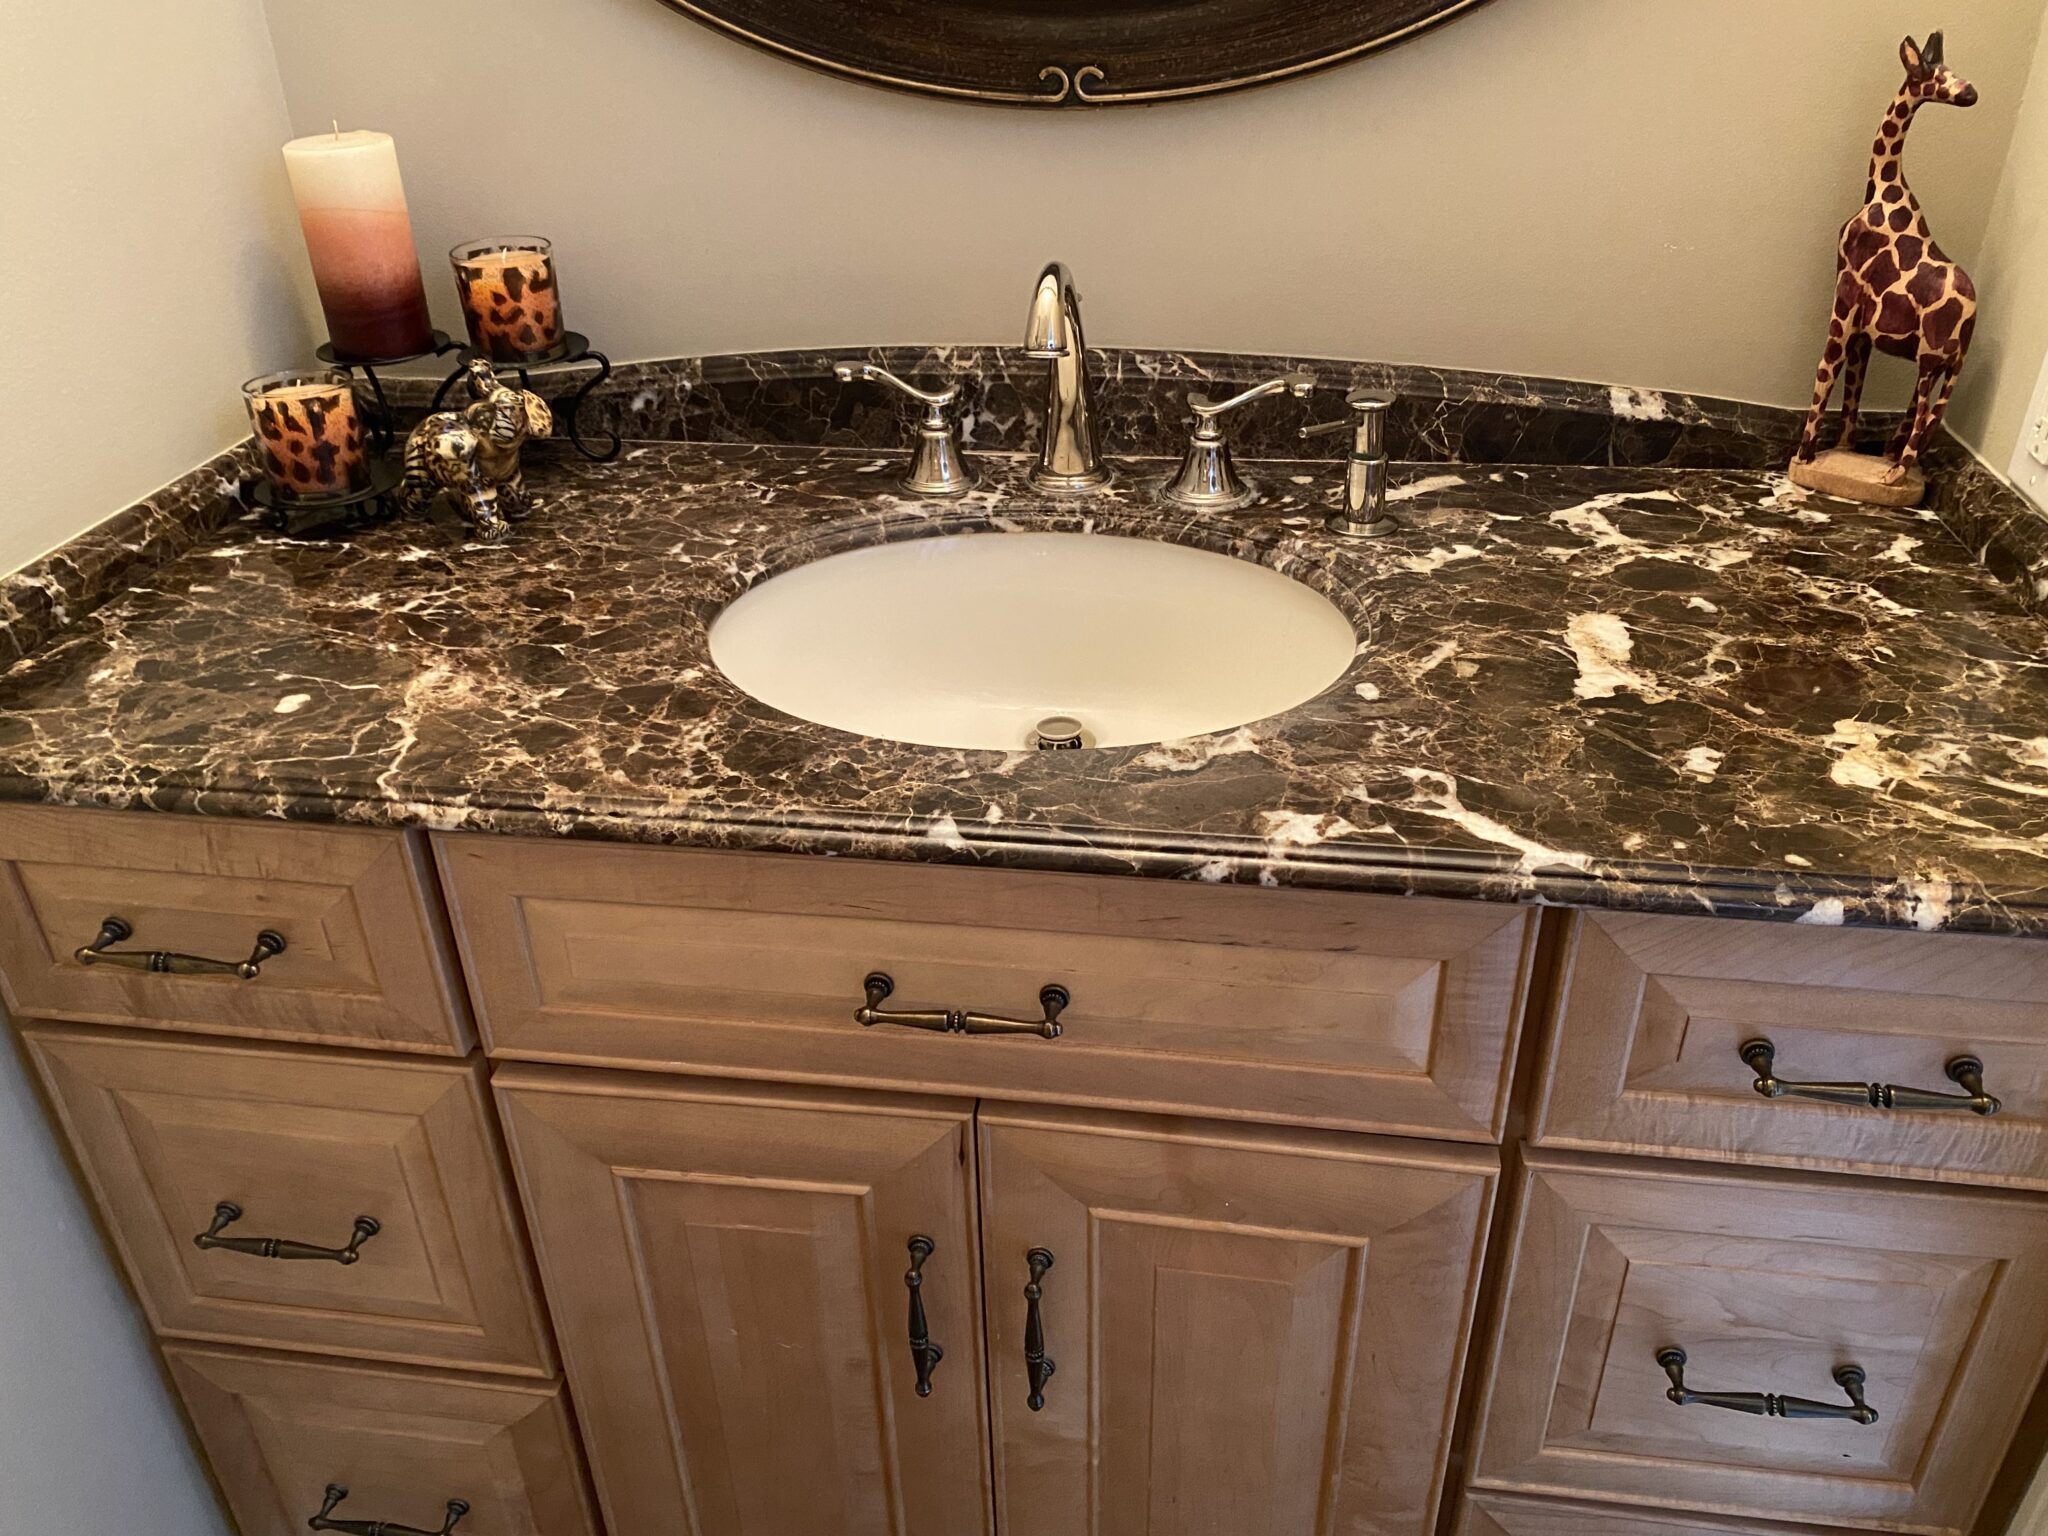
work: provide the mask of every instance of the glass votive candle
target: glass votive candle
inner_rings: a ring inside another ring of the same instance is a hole
[[[333,368],[275,372],[249,380],[242,386],[266,477],[279,498],[303,502],[343,496],[370,488],[371,470],[367,438],[349,374]]]
[[[454,247],[450,253],[472,348],[488,360],[513,363],[538,361],[562,349],[564,336],[550,241],[537,237],[514,237],[470,242]]]

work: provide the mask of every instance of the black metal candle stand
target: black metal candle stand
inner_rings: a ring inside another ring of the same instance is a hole
[[[316,350],[316,356],[323,363],[353,374],[360,373],[369,387],[374,403],[367,413],[366,427],[370,443],[379,452],[387,452],[396,440],[395,416],[376,371],[428,357],[437,357],[463,348],[454,339],[438,329],[432,332],[430,346],[424,350],[388,357],[364,358],[338,352],[331,341],[323,342]]]
[[[242,482],[243,503],[255,509],[272,530],[290,537],[332,536],[349,533],[389,521],[401,510],[396,493],[402,478],[402,466],[395,460],[381,458],[370,460],[370,485],[352,492],[315,498],[291,497],[280,494],[268,479],[258,476]]]
[[[607,355],[591,346],[585,334],[567,331],[556,348],[543,356],[521,360],[498,360],[470,346],[459,346],[456,366],[436,390],[430,409],[437,412],[471,361],[481,359],[497,371],[516,370],[521,389],[531,389],[530,374],[557,371],[593,362],[598,370],[573,391],[549,402],[572,446],[587,459],[601,463],[616,459],[622,448],[621,436],[608,428],[603,431],[610,445],[599,451],[582,434],[578,414],[586,399],[611,375],[613,365]]]

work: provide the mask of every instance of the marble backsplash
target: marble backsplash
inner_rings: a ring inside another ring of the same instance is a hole
[[[1343,433],[1303,442],[1301,426],[1347,419],[1342,394],[1358,385],[1390,390],[1400,398],[1388,419],[1389,455],[1400,462],[1768,470],[1788,458],[1801,418],[1795,410],[1665,392],[1405,365],[1243,355],[1098,350],[1092,355],[1104,451],[1121,456],[1172,456],[1183,449],[1189,425],[1183,397],[1193,388],[1218,394],[1297,367],[1315,373],[1319,387],[1311,401],[1261,400],[1236,415],[1231,434],[1240,458],[1336,460],[1346,446]],[[885,347],[856,352],[797,351],[625,363],[582,406],[582,428],[634,440],[901,449],[911,423],[901,404],[879,384],[839,382],[831,364],[855,356],[922,384],[959,381],[964,435],[971,451],[1024,452],[1036,446],[1042,419],[1043,365],[998,347]],[[237,445],[14,575],[0,577],[0,667],[4,669],[242,512],[235,487],[255,466],[248,444]],[[2032,610],[2048,617],[2048,519],[1946,434],[1929,455],[1930,506],[1957,537]],[[427,408],[437,379],[387,378],[390,398],[408,424]],[[542,393],[560,401],[589,375],[568,371],[533,376]]]
[[[1260,401],[1234,415],[1230,437],[1241,458],[1335,460],[1345,451],[1342,433],[1303,443],[1299,427],[1347,418],[1342,395],[1364,385],[1399,397],[1387,420],[1389,456],[1403,462],[1752,469],[1768,467],[1789,455],[1800,421],[1798,412],[1740,402],[1547,379],[1389,364],[1250,355],[1093,349],[1090,360],[1103,451],[1143,457],[1179,454],[1192,422],[1183,402],[1190,389],[1219,394],[1298,368],[1315,374],[1319,386],[1312,401]],[[1046,365],[1000,347],[880,347],[717,356],[620,364],[582,407],[585,433],[674,442],[892,448],[904,443],[907,406],[883,385],[837,380],[832,364],[849,359],[873,363],[927,388],[957,381],[965,444],[981,451],[1031,451],[1040,439]],[[409,414],[425,408],[438,380],[389,380],[393,401]],[[535,375],[540,392],[558,399],[588,374]]]

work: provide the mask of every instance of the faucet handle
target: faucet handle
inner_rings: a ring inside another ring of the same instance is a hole
[[[842,361],[834,365],[834,375],[843,382],[863,381],[883,383],[930,410],[939,409],[957,403],[960,391],[957,383],[939,391],[927,391],[914,386],[880,366],[866,362]]]
[[[1247,506],[1258,499],[1257,487],[1237,475],[1218,418],[1253,400],[1283,393],[1306,399],[1316,383],[1311,373],[1295,371],[1256,384],[1225,400],[1218,401],[1198,393],[1189,393],[1187,404],[1196,417],[1196,427],[1180,470],[1161,487],[1161,498],[1171,505],[1194,511],[1229,510]]]
[[[1316,380],[1314,374],[1304,371],[1293,371],[1262,382],[1222,401],[1216,401],[1203,394],[1189,393],[1186,402],[1202,427],[1213,424],[1217,418],[1251,401],[1285,392],[1299,399],[1306,399],[1312,394]]]
[[[907,490],[919,496],[948,497],[963,495],[975,486],[977,477],[961,446],[958,423],[947,412],[960,398],[960,386],[956,383],[938,391],[926,391],[910,384],[885,369],[867,362],[845,361],[834,364],[834,375],[843,382],[880,382],[924,407],[917,444],[910,467],[900,482]]]

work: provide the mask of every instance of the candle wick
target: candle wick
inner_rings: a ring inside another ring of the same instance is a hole
[[[338,119],[331,120],[334,137],[338,140],[339,134]]]

